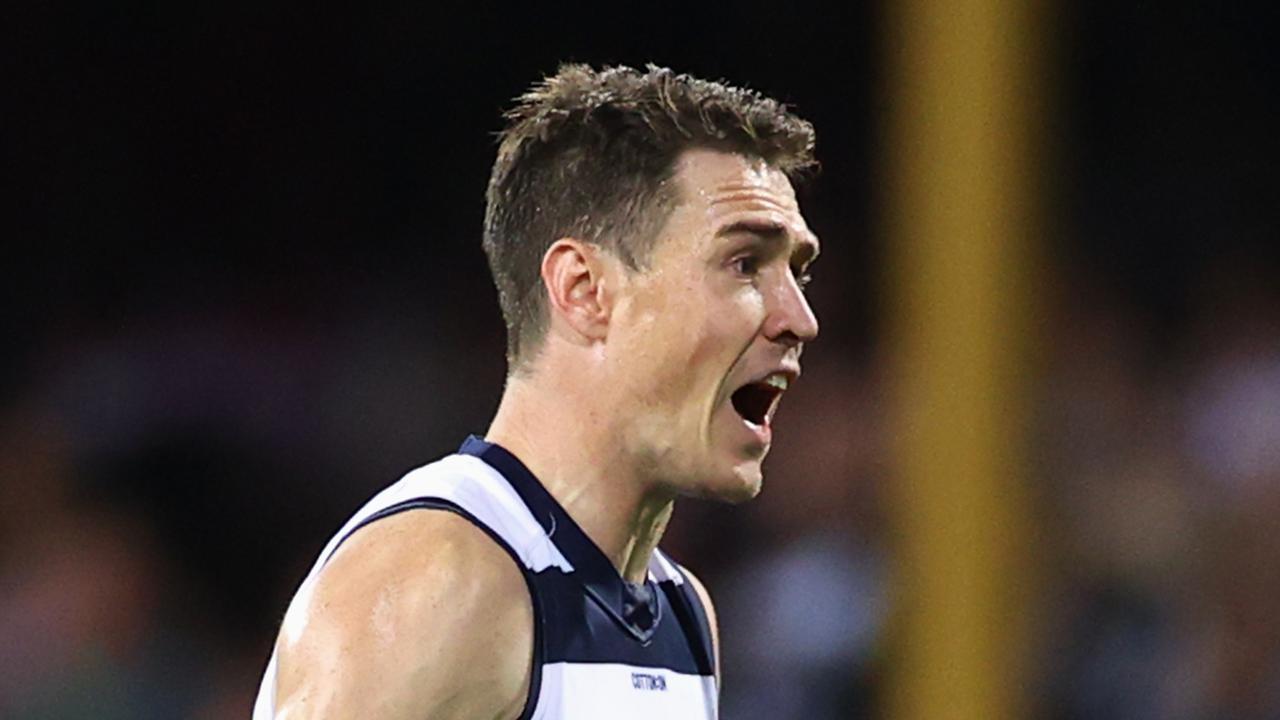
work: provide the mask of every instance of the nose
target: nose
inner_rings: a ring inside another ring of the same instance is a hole
[[[769,340],[790,345],[797,345],[810,342],[817,337],[819,329],[818,321],[800,285],[790,271],[785,271],[781,282],[775,284],[765,328],[765,335]]]

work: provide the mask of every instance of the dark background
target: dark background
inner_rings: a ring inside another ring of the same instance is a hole
[[[726,626],[726,717],[840,717],[877,708],[892,601],[885,586],[893,555],[880,491],[890,479],[883,435],[885,359],[878,343],[886,322],[880,180],[895,151],[881,143],[892,89],[883,86],[884,26],[881,7],[600,5],[569,12],[541,5],[331,10],[89,3],[9,12],[2,163],[12,204],[4,232],[0,570],[0,713],[10,717],[245,717],[286,601],[326,537],[373,491],[484,429],[502,390],[502,325],[479,243],[485,182],[508,101],[562,61],[659,65],[753,87],[788,103],[817,126],[822,173],[800,193],[808,220],[825,244],[812,295],[824,335],[806,355],[810,370],[783,411],[766,494],[748,508],[680,507],[668,545],[711,583]],[[1034,473],[1043,546],[1034,713],[1050,717],[1273,717],[1280,709],[1280,626],[1267,607],[1280,591],[1280,370],[1277,34],[1270,6],[1088,2],[1052,9],[1048,30],[1044,253]]]

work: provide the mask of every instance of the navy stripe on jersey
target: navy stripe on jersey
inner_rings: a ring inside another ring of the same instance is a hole
[[[622,663],[641,667],[664,668],[692,675],[711,675],[698,660],[690,640],[680,622],[658,622],[646,642],[639,642],[629,635],[618,632],[615,620],[597,604],[583,595],[579,582],[572,576],[550,569],[534,575],[534,583],[543,595],[544,619],[548,626],[545,643],[546,662],[599,663]],[[657,594],[660,617],[670,618],[676,616],[669,595],[680,591],[673,582],[661,582]]]

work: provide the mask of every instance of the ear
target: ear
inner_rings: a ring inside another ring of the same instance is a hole
[[[612,302],[611,285],[607,277],[609,269],[598,247],[573,238],[563,238],[553,243],[544,255],[541,266],[541,277],[548,296],[552,333],[558,328],[566,331],[572,342],[586,345],[606,337]]]

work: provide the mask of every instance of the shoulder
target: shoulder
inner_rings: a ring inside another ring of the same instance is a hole
[[[293,720],[314,717],[515,717],[527,697],[533,649],[533,608],[523,573],[507,553],[480,528],[457,514],[436,510],[402,511],[366,526],[347,539],[315,578],[304,585],[287,613],[277,646],[278,665],[276,707]]]
[[[702,605],[706,613],[711,635],[712,643],[715,656],[714,660],[716,673],[717,687],[720,683],[720,646],[718,622],[714,604],[706,587],[696,575],[684,566],[680,566],[680,570]]]

